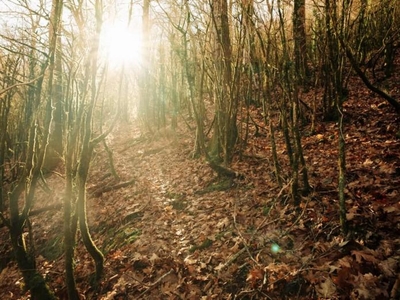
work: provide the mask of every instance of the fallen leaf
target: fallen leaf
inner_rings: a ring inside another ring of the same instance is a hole
[[[250,282],[251,286],[254,287],[256,285],[257,281],[263,279],[264,277],[264,271],[260,269],[251,269],[246,279],[247,282]]]
[[[315,287],[316,291],[320,297],[328,298],[332,296],[336,293],[336,285],[335,285],[330,277],[329,277],[324,281]]]
[[[367,262],[371,262],[375,264],[378,263],[378,260],[371,254],[364,251],[352,250],[351,253],[356,257],[356,261],[359,263],[361,263],[363,260]]]

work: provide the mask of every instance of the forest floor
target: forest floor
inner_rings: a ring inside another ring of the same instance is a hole
[[[347,186],[346,193],[347,217],[350,227],[350,235],[343,237],[340,231],[337,188],[338,126],[336,122],[318,122],[316,134],[309,134],[309,124],[304,126],[302,140],[312,192],[302,197],[300,207],[295,209],[290,198],[289,181],[279,188],[273,175],[273,166],[267,128],[263,125],[261,109],[251,108],[252,116],[261,129],[256,137],[252,125],[248,143],[241,157],[236,156],[230,168],[244,175],[232,182],[221,182],[204,160],[191,158],[193,146],[192,133],[182,124],[176,132],[163,129],[151,136],[143,136],[134,124],[119,126],[107,141],[114,154],[115,167],[120,179],[116,180],[110,172],[109,161],[102,145],[97,148],[92,165],[88,190],[88,220],[95,244],[105,253],[105,275],[96,290],[91,287],[89,279],[94,270],[93,263],[79,238],[76,253],[76,279],[82,299],[350,299],[395,299],[400,294],[400,118],[386,102],[368,91],[357,78],[352,78],[349,87],[349,98],[344,104],[347,163]],[[50,285],[60,299],[67,299],[64,281],[63,238],[63,219],[62,208],[33,216],[31,221],[34,229],[38,269],[45,275]],[[21,276],[12,257],[6,227],[0,229],[0,299],[29,299],[29,292],[24,292]],[[60,174],[48,177],[49,193],[42,190],[38,193],[36,210],[63,201],[63,170],[60,166]],[[387,84],[388,93],[400,100],[400,72],[397,64],[396,74]],[[279,157],[284,161],[286,154],[282,136],[277,135]],[[305,100],[315,97],[312,92],[303,95]]]

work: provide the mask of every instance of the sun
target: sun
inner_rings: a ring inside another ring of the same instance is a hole
[[[142,55],[141,36],[140,31],[137,31],[122,24],[116,23],[111,24],[104,24],[103,27],[100,39],[100,45],[110,65],[117,67],[124,65],[141,65]]]

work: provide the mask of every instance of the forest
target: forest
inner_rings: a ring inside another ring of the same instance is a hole
[[[400,299],[400,1],[394,0],[0,0],[0,299],[42,300],[69,299],[336,299]]]

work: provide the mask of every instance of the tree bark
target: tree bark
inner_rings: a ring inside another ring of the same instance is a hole
[[[299,84],[307,82],[308,72],[309,74],[307,63],[307,46],[306,42],[305,19],[305,0],[294,0],[293,19],[293,27],[294,45],[295,67],[297,78]]]
[[[91,51],[90,67],[90,76],[91,81],[90,85],[91,89],[89,105],[88,106],[83,129],[83,134],[82,149],[80,155],[79,163],[77,171],[77,187],[78,191],[77,210],[79,223],[79,227],[84,245],[94,261],[96,269],[95,277],[96,281],[100,280],[103,272],[104,264],[104,257],[100,250],[96,246],[91,237],[87,221],[86,200],[86,184],[94,146],[95,144],[92,140],[92,123],[93,113],[97,98],[97,69],[99,42],[99,37],[101,32],[102,22],[102,11],[103,9],[101,0],[95,0],[96,31]]]
[[[231,163],[238,135],[237,125],[236,121],[237,117],[237,109],[238,103],[232,92],[232,54],[230,36],[229,17],[227,0],[213,1],[211,6],[212,14],[216,37],[216,53],[219,60],[217,64],[217,79],[215,83],[214,90],[216,102],[216,121],[214,124],[214,131],[212,141],[212,154],[214,161],[218,161],[222,153],[223,161],[226,166]]]

